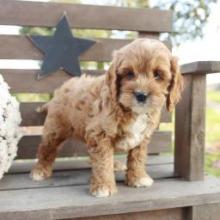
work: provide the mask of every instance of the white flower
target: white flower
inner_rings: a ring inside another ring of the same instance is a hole
[[[22,136],[21,133],[19,125],[21,121],[21,118],[19,108],[19,104],[15,98],[9,93],[9,86],[4,82],[3,78],[0,73],[0,179],[2,178],[4,173],[7,172],[17,154],[17,146],[18,142]]]

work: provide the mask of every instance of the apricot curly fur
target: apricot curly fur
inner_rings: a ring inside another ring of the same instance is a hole
[[[38,162],[32,171],[32,175],[33,179],[40,180],[49,177],[52,173],[52,166],[56,156],[58,149],[62,142],[69,138],[75,138],[85,142],[88,146],[88,151],[90,156],[92,168],[91,186],[90,189],[91,194],[98,197],[109,196],[117,192],[114,173],[114,153],[117,151],[123,151],[128,152],[126,183],[130,186],[140,187],[143,186],[150,186],[153,182],[146,172],[145,167],[145,163],[147,152],[147,146],[154,131],[158,126],[162,108],[166,104],[168,110],[172,110],[180,98],[183,81],[179,69],[176,58],[172,56],[168,48],[161,41],[144,38],[136,40],[124,47],[114,52],[112,63],[105,75],[95,77],[84,75],[70,79],[55,91],[53,99],[39,110],[48,112],[44,126],[42,141],[38,150]],[[145,95],[146,101],[142,102],[138,101],[135,95],[138,91]]]

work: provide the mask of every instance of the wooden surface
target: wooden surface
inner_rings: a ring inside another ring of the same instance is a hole
[[[152,187],[148,189],[144,188],[133,188],[127,187],[122,184],[118,184],[119,193],[111,198],[94,198],[88,194],[88,185],[55,187],[30,189],[11,190],[7,191],[7,190],[0,191],[0,219],[29,219],[31,216],[31,219],[59,219],[105,215],[109,215],[156,210],[191,206],[218,203],[220,200],[220,180],[213,178],[206,178],[206,181],[191,182],[170,178],[156,181]]]
[[[38,145],[41,139],[41,136],[37,135],[33,136],[24,136],[21,140],[18,145],[19,146],[17,159],[22,159],[35,158]],[[161,131],[160,133],[159,131],[154,134],[151,142],[149,146],[149,150],[148,153],[169,152],[171,151],[171,132]],[[85,144],[81,142],[73,140],[65,142],[63,148],[60,150],[59,157],[65,157],[80,156],[87,155],[87,149]]]
[[[28,36],[14,35],[0,35],[1,50],[0,51],[0,59],[26,59],[41,60],[43,57],[43,53],[38,49],[37,49]],[[99,38],[97,39],[92,39],[96,41],[96,42],[92,47],[80,56],[80,61],[93,61],[102,62],[111,61],[112,59],[112,55],[113,51],[119,49],[132,41],[131,39],[115,39],[103,38]],[[168,42],[163,42],[169,47],[170,47],[170,43]]]
[[[185,220],[184,217],[184,210],[180,208],[177,208],[173,209],[169,209],[152,211],[144,212],[133,213],[114,215],[105,216],[101,216],[82,218],[74,218],[74,219],[75,220],[126,220],[169,220]],[[73,219],[68,219],[69,220],[73,220]]]
[[[39,70],[26,70],[0,69],[0,71],[4,78],[6,82],[10,85],[11,91],[11,92],[16,93],[51,93],[57,88],[63,84],[66,80],[70,79],[69,75],[61,71],[59,71],[41,80],[37,80],[37,75],[39,72]],[[82,70],[83,73],[91,75],[100,75],[105,73],[105,71],[103,70]]]
[[[196,62],[188,63],[181,66],[181,73],[184,74],[202,74],[206,74],[220,72],[220,61],[198,61]]]
[[[0,185],[0,191],[4,190],[8,190],[23,189],[56,187],[71,186],[88,185],[90,180],[91,170],[90,168],[81,169],[76,170],[75,168],[71,170],[55,171],[50,179],[43,181],[33,181],[29,176],[30,170],[26,173],[14,173],[8,174],[1,180]],[[170,178],[174,177],[173,168],[173,164],[164,164],[160,165],[147,165],[147,169],[151,177],[157,180],[161,179]],[[116,171],[116,178],[118,183],[123,183],[125,179],[125,171]]]
[[[38,108],[42,106],[46,102],[37,102],[29,103],[31,102],[27,102],[25,103],[20,103],[20,110],[22,119],[21,126],[39,126],[43,125],[45,120],[46,114],[47,113],[40,113],[36,111],[37,109]]]
[[[2,69],[0,71],[4,78],[6,82],[10,85],[11,89],[11,92],[15,93],[52,93],[56,88],[60,87],[63,83],[65,81],[71,78],[69,75],[62,71],[59,71],[43,79],[39,80],[37,80],[37,75],[39,72],[39,70],[15,70],[9,69],[11,70]],[[91,75],[100,75],[105,73],[105,71],[101,70],[82,70],[82,72]]]
[[[30,103],[26,102],[28,103],[20,103],[20,108],[22,119],[21,126],[39,126],[43,125],[45,118],[46,114],[44,113],[38,113],[36,110],[36,109],[46,103],[36,102]],[[171,120],[171,115],[164,107],[161,117],[161,122],[170,122]]]
[[[82,169],[86,169],[91,168],[91,165],[88,157],[82,157],[76,158],[70,157],[68,158],[56,158],[53,169],[54,171],[67,170],[72,170],[76,169],[77,170]],[[9,173],[22,173],[29,172],[36,162],[36,159],[30,159],[28,160],[14,160],[12,165],[10,168]],[[172,166],[174,162],[173,156],[163,155],[149,155],[147,158],[146,165],[149,166],[156,166],[154,165],[160,166],[164,165],[168,166]],[[124,154],[122,155],[115,155],[114,159],[120,161],[125,164],[126,164],[126,155]]]
[[[40,60],[43,58],[43,54],[40,50],[36,48],[29,38],[29,37],[25,36],[11,35],[0,35],[1,48],[0,53],[0,59],[27,59]],[[101,39],[94,39],[96,42],[91,48],[80,56],[80,60],[83,61],[95,61],[99,62],[110,61],[112,58],[112,51],[118,49],[131,42],[131,40],[125,39],[109,39],[103,38]]]
[[[220,203],[215,203],[217,204],[211,204],[201,205],[195,206],[188,208],[187,213],[188,211],[188,219],[186,220],[219,220],[220,216]]]
[[[185,81],[185,89],[182,96],[181,102],[176,106],[175,123],[175,172],[182,177],[189,180],[199,180],[203,179],[204,173],[204,158],[205,136],[205,117],[206,95],[206,75],[202,74],[196,75],[189,75],[184,77]]]
[[[67,4],[42,2],[31,2],[8,0],[0,0],[0,25],[34,26],[53,27],[56,25],[62,15],[66,13],[71,27],[83,29],[83,28],[94,29],[123,30],[141,31],[158,32],[168,32],[172,30],[171,21],[171,11],[162,11],[155,9],[135,9],[119,7],[101,6]],[[152,19],[156,17],[158,19]]]

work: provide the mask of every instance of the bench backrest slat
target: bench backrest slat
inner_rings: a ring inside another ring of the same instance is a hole
[[[43,54],[34,46],[33,45],[29,37],[25,36],[13,36],[4,35],[0,36],[1,47],[0,54],[0,59],[27,59],[40,60],[43,58]],[[110,61],[112,58],[112,51],[118,49],[131,42],[131,40],[115,39],[94,39],[96,42],[96,44],[92,46],[90,50],[86,51],[80,58],[81,61],[94,61],[101,62]]]
[[[68,19],[71,27],[83,29],[98,29],[115,30],[159,32],[169,32],[172,30],[171,19],[171,11],[163,11],[155,9],[134,9],[118,7],[85,5],[79,5],[59,3],[30,2],[24,1],[4,0],[0,0],[0,24],[7,25],[30,26],[53,27],[55,26],[57,22],[64,12],[68,15]]]
[[[19,144],[19,149],[17,157],[17,159],[31,159],[36,157],[36,153],[39,142],[40,144],[41,136],[39,135],[36,135],[32,136],[24,136],[21,140]],[[170,132],[162,131],[158,131],[154,133],[153,137],[148,149],[148,153],[153,154],[155,154],[159,152],[167,152],[171,151],[171,134]],[[75,140],[70,140],[72,141],[66,141],[62,149],[59,153],[58,157],[88,156],[88,152],[85,144],[79,141]]]
[[[22,126],[42,126],[44,122],[45,118],[45,113],[39,113],[35,110],[39,107],[42,106],[43,102],[29,102],[25,103],[21,103],[20,106],[21,114],[23,119],[21,125]],[[171,114],[169,114],[165,109],[162,113],[161,118],[161,122],[170,122],[171,118]]]

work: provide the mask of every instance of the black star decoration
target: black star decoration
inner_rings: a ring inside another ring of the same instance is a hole
[[[79,38],[74,37],[69,26],[66,16],[64,15],[58,23],[56,27],[56,30],[53,36],[31,36],[31,39],[37,48],[38,48],[45,54],[41,68],[41,72],[38,76],[39,79],[50,74],[57,71],[57,70],[61,69],[65,71],[69,74],[73,76],[77,75],[77,76],[81,75],[79,60],[79,56],[91,47],[95,42],[91,40]]]

